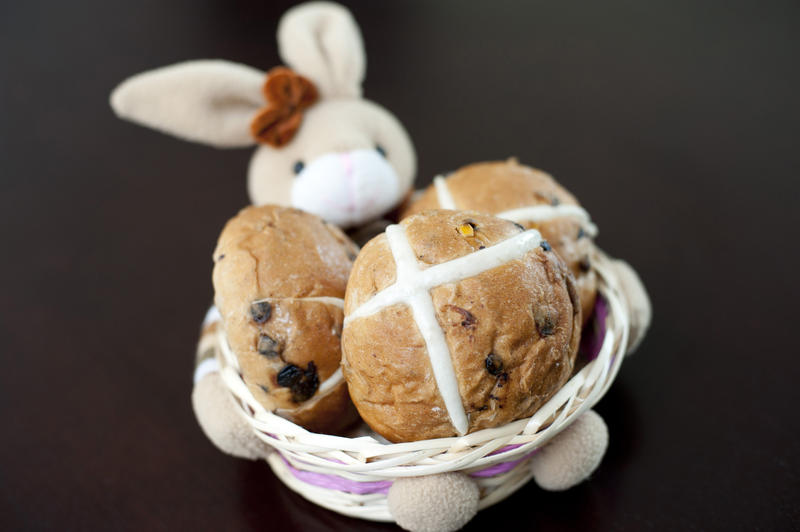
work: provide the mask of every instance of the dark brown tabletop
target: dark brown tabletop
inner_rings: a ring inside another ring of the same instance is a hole
[[[362,28],[368,56],[365,95],[394,111],[410,132],[419,154],[418,186],[427,184],[435,173],[475,161],[514,156],[550,172],[579,197],[601,229],[599,245],[637,267],[654,301],[654,323],[641,349],[623,365],[618,380],[596,408],[609,425],[611,446],[591,480],[565,493],[546,493],[532,484],[476,517],[467,530],[797,530],[800,526],[800,351],[797,346],[800,165],[800,6],[795,2],[359,2],[348,2]],[[181,141],[115,119],[107,100],[112,87],[130,74],[191,58],[225,58],[265,69],[278,64],[274,29],[288,2],[203,0],[103,2],[4,2],[0,7],[0,228],[3,244],[0,395],[0,530],[387,530],[392,527],[343,517],[317,507],[284,488],[265,464],[236,460],[218,452],[199,431],[190,406],[192,362],[199,323],[211,299],[211,253],[222,224],[248,201],[244,184],[249,150],[217,150]]]

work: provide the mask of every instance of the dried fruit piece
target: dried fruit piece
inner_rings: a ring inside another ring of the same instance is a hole
[[[253,302],[250,308],[251,318],[257,323],[261,324],[266,322],[270,318],[272,310],[271,304],[266,301]]]
[[[303,377],[303,370],[299,367],[293,364],[288,364],[280,370],[277,376],[277,382],[279,386],[286,387],[291,387]]]
[[[301,402],[306,400],[313,396],[319,386],[319,379],[314,361],[310,361],[307,368],[303,373],[300,379],[291,385],[292,400],[296,402]]]
[[[262,334],[259,338],[257,346],[257,350],[260,354],[268,357],[273,358],[278,356],[280,351],[278,342],[266,334]]]
[[[462,224],[458,227],[458,231],[462,236],[467,237],[473,237],[475,234],[476,225],[468,221]]]
[[[278,385],[290,388],[293,402],[301,402],[306,400],[313,396],[319,386],[319,378],[317,372],[316,366],[312,360],[305,371],[293,364],[288,364],[278,373],[277,380]]]
[[[588,255],[582,258],[579,263],[579,267],[582,272],[587,272],[591,270],[591,263],[589,258]]]
[[[503,387],[505,383],[507,383],[509,377],[507,372],[504,372],[499,375],[497,380],[496,385],[497,388],[501,388]]]
[[[551,246],[547,240],[542,240],[540,244],[541,248],[545,250],[546,251],[551,251]]]
[[[540,336],[545,337],[550,336],[554,334],[557,320],[553,317],[551,309],[548,307],[539,307],[534,314],[534,320]]]
[[[461,315],[463,319],[461,323],[461,327],[472,328],[476,325],[477,320],[472,313],[467,310],[457,306],[453,305],[449,305],[449,308]]]
[[[503,362],[500,356],[499,356],[494,353],[489,353],[485,360],[485,368],[491,375],[496,376],[502,374],[503,370]]]

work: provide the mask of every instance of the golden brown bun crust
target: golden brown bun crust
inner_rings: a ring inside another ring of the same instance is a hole
[[[457,208],[465,210],[476,210],[492,214],[516,208],[542,204],[552,204],[555,200],[564,204],[579,205],[575,197],[562,187],[547,173],[518,163],[515,158],[504,161],[481,162],[468,165],[446,176],[448,188]],[[401,219],[426,210],[441,208],[437,200],[435,188],[430,185],[418,199],[402,212]]]
[[[314,216],[295,209],[267,205],[245,208],[224,227],[215,250],[213,276],[215,299],[230,346],[237,357],[244,379],[253,395],[263,406],[307,427],[332,431],[353,419],[349,400],[339,387],[320,397],[316,389],[339,368],[341,356],[340,337],[343,318],[343,311],[333,304],[303,299],[311,297],[343,298],[347,280],[357,249],[341,231]],[[293,364],[301,374],[292,386],[278,382],[278,373]]]
[[[342,380],[338,385],[324,396],[316,401],[312,400],[294,410],[289,417],[295,423],[313,432],[322,433],[342,433],[358,420],[358,413],[350,398],[346,381]]]
[[[437,388],[423,338],[413,324],[410,309],[404,305],[394,305],[371,315],[349,323],[343,334],[343,368],[352,399],[362,418],[374,430],[391,441],[412,441],[418,439],[451,436],[453,432],[446,409]]]
[[[506,161],[485,162],[468,165],[447,176],[446,181],[448,189],[458,209],[473,210],[493,214],[518,208],[546,204],[579,205],[575,197],[562,187],[547,173],[518,163],[514,158]],[[596,277],[591,265],[591,258],[595,249],[589,236],[579,236],[580,224],[573,219],[562,218],[539,223],[521,222],[524,227],[538,229],[562,258],[575,276],[585,322],[589,318],[594,307],[596,295]],[[417,201],[411,203],[401,214],[401,219],[427,210],[440,208],[435,188],[432,184],[425,190]]]
[[[541,223],[523,222],[523,227],[538,229],[542,235],[552,246],[569,268],[576,280],[576,285],[585,324],[591,315],[595,306],[597,286],[597,280],[595,272],[591,265],[595,250],[592,240],[587,236],[580,233],[580,223],[570,218],[560,218]]]
[[[444,333],[459,386],[459,392],[469,420],[469,432],[530,416],[566,382],[571,374],[580,338],[580,311],[572,275],[557,255],[538,247],[519,258],[464,280],[432,288],[430,292],[439,325]],[[343,332],[343,365],[351,396],[362,417],[373,429],[391,441],[408,441],[456,435],[437,386],[425,343],[406,304],[400,303],[383,309],[374,314],[349,321]],[[475,212],[430,211],[402,221],[410,245],[420,263],[436,265],[491,246],[520,233],[520,228],[511,222]],[[368,243],[356,260],[345,297],[346,316],[395,280],[395,265],[384,233]],[[467,222],[475,226],[474,235],[466,237],[456,229]]]

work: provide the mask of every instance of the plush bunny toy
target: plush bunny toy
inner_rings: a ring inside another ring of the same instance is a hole
[[[291,206],[310,212],[344,228],[355,228],[374,221],[401,202],[410,193],[416,170],[416,154],[408,135],[397,119],[385,109],[361,97],[366,61],[360,32],[350,12],[338,4],[321,2],[298,5],[286,12],[278,26],[279,55],[291,68],[277,67],[266,73],[250,67],[222,60],[189,61],[138,74],[121,83],[111,94],[111,106],[119,117],[192,141],[226,149],[259,145],[251,159],[248,175],[249,196],[254,204],[275,204]],[[224,452],[240,457],[259,458],[268,451],[237,412],[217,369],[215,358],[201,338],[192,399],[198,422],[211,441]],[[215,326],[218,316],[213,306],[203,327]]]
[[[279,54],[290,68],[278,67],[266,73],[244,65],[221,60],[200,60],[181,63],[138,74],[121,83],[111,94],[111,106],[120,117],[189,140],[227,149],[259,144],[249,164],[248,189],[253,204],[276,204],[296,207],[319,216],[343,228],[359,227],[391,210],[409,194],[416,170],[416,157],[411,141],[399,121],[385,109],[361,97],[366,61],[360,31],[348,10],[333,3],[308,3],[293,8],[284,15],[278,27]]]
[[[359,30],[348,10],[336,4],[319,2],[300,5],[286,12],[278,27],[279,54],[290,68],[278,67],[265,73],[247,66],[219,60],[190,61],[139,74],[118,85],[111,97],[111,106],[120,117],[184,138],[222,148],[244,147],[259,144],[249,165],[248,188],[252,203],[293,206],[315,214],[343,228],[359,228],[378,219],[410,195],[416,169],[416,156],[408,135],[394,116],[379,106],[360,97],[365,70],[365,56]],[[214,339],[220,317],[213,306],[205,321],[198,349],[192,402],[200,425],[213,444],[230,455],[253,459],[264,458],[270,451],[240,414],[219,373]],[[478,487],[460,472],[417,478],[399,478],[388,493],[388,505],[397,523],[408,530],[455,530],[467,522],[478,509]],[[602,418],[590,410],[552,440],[532,460],[533,475],[539,485],[548,490],[564,490],[585,479],[599,464],[607,445],[608,433]],[[616,261],[619,279],[631,313],[631,352],[644,335],[650,320],[650,302],[636,273],[624,262]]]

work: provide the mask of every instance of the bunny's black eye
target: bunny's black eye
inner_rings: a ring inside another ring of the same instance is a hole
[[[386,157],[386,151],[380,144],[376,145],[376,150],[381,156]]]
[[[303,171],[304,167],[304,163],[301,161],[297,161],[294,165],[293,170],[295,174],[298,174]]]

